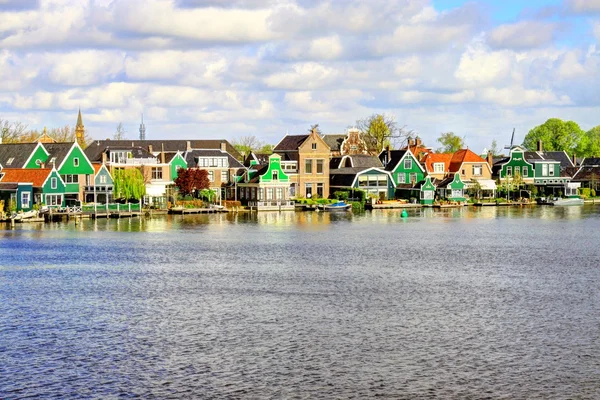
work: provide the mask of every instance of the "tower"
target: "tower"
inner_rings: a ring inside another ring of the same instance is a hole
[[[81,110],[79,109],[76,127],[75,126],[75,131],[76,139],[78,144],[83,147],[84,145],[84,139],[85,131],[84,126],[82,120]]]
[[[145,126],[143,122],[143,113],[141,116],[141,122],[139,130],[140,134],[139,139],[141,140],[145,140],[145,133],[146,131]]]

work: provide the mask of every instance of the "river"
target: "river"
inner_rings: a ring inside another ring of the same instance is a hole
[[[312,212],[182,216],[143,219],[106,220],[0,227],[0,398],[190,398],[439,398],[600,398],[600,205],[577,207],[494,207],[481,209],[409,210],[409,218],[401,218],[399,210],[338,214]]]

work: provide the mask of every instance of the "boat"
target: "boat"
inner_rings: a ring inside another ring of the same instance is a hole
[[[23,212],[12,214],[14,215],[10,218],[16,221],[21,221],[29,219],[36,218],[38,215],[38,211],[34,210],[30,210],[30,211]]]
[[[584,200],[577,196],[572,197],[562,198],[554,198],[541,198],[537,200],[538,204],[545,205],[561,206],[580,205],[584,205]]]
[[[335,203],[329,204],[325,204],[319,207],[320,210],[332,212],[339,211],[350,211],[352,207],[352,205],[344,202],[345,201],[340,201]]]

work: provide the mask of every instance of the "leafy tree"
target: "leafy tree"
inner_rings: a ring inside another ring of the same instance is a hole
[[[264,144],[259,150],[258,148],[258,153],[265,154],[272,154],[274,149],[274,146],[270,144]]]
[[[549,151],[565,151],[569,154],[575,153],[581,155],[579,152],[585,151],[581,146],[581,142],[585,134],[581,129],[578,124],[572,121],[563,121],[557,118],[550,118],[545,123],[530,130],[523,142],[523,146],[528,150],[533,151],[537,150],[538,141],[541,140],[543,145],[543,149]]]
[[[600,156],[600,125],[591,129],[584,134],[576,151],[577,154],[583,157],[596,157]]]
[[[453,153],[463,148],[464,148],[464,139],[452,132],[441,133],[437,141],[443,146],[437,149],[437,153]]]
[[[142,172],[137,168],[129,168],[127,169],[116,169],[112,171],[114,183],[114,187],[113,189],[115,198],[133,199],[139,199],[146,194],[146,188]]]
[[[500,150],[498,146],[497,142],[494,138],[490,147],[489,151],[491,151],[493,156],[495,157],[500,155]]]
[[[192,195],[196,191],[200,191],[204,189],[209,189],[210,183],[208,176],[208,171],[203,169],[190,168],[192,169],[180,169],[178,173],[178,177],[174,181],[175,185],[179,188],[180,193],[185,196],[186,195]]]
[[[113,136],[113,140],[122,140],[127,138],[125,129],[121,121],[119,123],[116,128],[115,132]]]
[[[377,154],[383,150],[388,145],[392,146],[396,144],[404,142],[414,132],[411,130],[406,130],[406,127],[398,128],[394,116],[384,114],[374,114],[364,119],[356,121],[356,126],[362,134],[364,140],[369,148],[369,152],[373,154]]]

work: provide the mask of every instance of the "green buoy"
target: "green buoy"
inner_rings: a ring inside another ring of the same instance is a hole
[[[401,217],[404,218],[408,217],[408,214],[406,210],[404,208],[401,214]]]

